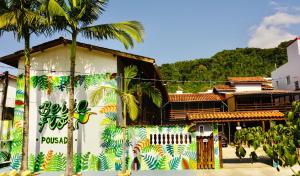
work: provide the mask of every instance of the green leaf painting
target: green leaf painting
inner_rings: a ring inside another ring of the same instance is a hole
[[[158,160],[156,157],[149,155],[146,154],[143,158],[147,165],[149,170],[155,170],[157,168]]]
[[[169,166],[171,170],[176,170],[178,168],[180,161],[180,157],[175,157],[170,161]]]
[[[61,171],[65,170],[66,166],[66,156],[63,155],[65,154],[59,153],[55,153],[52,158],[49,162],[48,169],[48,171]]]
[[[81,166],[83,171],[86,170],[88,170],[88,165],[90,154],[90,152],[87,153],[83,155],[82,154],[81,162],[82,166]]]
[[[148,170],[189,169],[197,167],[197,149],[195,135],[188,132],[189,126],[128,126],[126,136],[127,153],[126,166],[130,171],[132,166],[138,165],[140,170]],[[115,94],[110,93],[100,102],[104,104],[99,109],[100,124],[94,124],[99,126],[99,131],[94,134],[98,135],[99,144],[95,144],[99,149],[97,152],[93,151],[82,153],[74,153],[73,162],[75,172],[90,171],[117,171],[121,170],[121,160],[123,153],[122,129],[116,126],[117,115],[116,108],[117,98]],[[12,162],[11,167],[18,170],[20,167],[22,139],[22,129],[24,109],[23,103],[24,97],[24,75],[19,75],[17,81],[16,102],[14,127],[11,133],[13,138],[11,154],[11,158]],[[46,171],[61,171],[65,170],[66,164],[66,154],[60,153],[56,151],[39,151],[39,154],[30,154],[29,159],[29,169],[35,172]],[[68,87],[70,80],[68,76],[41,75],[41,76],[31,76],[31,88],[41,92],[46,96],[52,95],[53,93],[57,94],[68,91]],[[111,73],[102,73],[104,74],[86,75],[77,75],[75,87],[81,91],[100,85],[104,84],[116,87],[117,84]],[[184,144],[173,144],[165,142],[164,144],[150,144],[150,134],[168,134],[172,135],[179,134],[191,134],[192,138],[192,143]],[[8,156],[0,152],[0,160]],[[85,147],[83,151],[89,151]]]
[[[28,169],[33,172],[36,170],[34,169],[35,167],[35,156],[32,154],[30,154],[29,157]]]
[[[3,162],[8,161],[10,157],[10,153],[5,151],[0,151],[0,163]]]
[[[35,164],[34,171],[37,172],[42,170],[42,166],[44,162],[45,158],[45,154],[42,152],[40,152],[37,156],[35,162]]]

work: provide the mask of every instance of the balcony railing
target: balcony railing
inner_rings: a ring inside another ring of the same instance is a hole
[[[170,118],[175,119],[184,119],[186,118],[186,114],[189,113],[193,113],[210,112],[219,112],[222,110],[219,108],[205,108],[207,109],[202,108],[200,109],[171,109],[170,112]]]
[[[260,104],[237,104],[236,107],[236,111],[245,111],[262,110],[278,110],[282,112],[285,112],[291,110],[291,104],[282,104],[266,103],[262,103]]]

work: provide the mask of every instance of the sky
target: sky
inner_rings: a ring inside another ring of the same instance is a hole
[[[212,56],[218,52],[224,50],[248,47],[268,48],[277,46],[280,42],[293,39],[300,34],[300,1],[296,0],[190,0],[183,1],[175,0],[110,0],[105,12],[95,24],[108,23],[132,20],[140,21],[144,25],[145,31],[144,43],[140,44],[136,44],[134,48],[126,50],[118,41],[109,40],[103,41],[85,39],[80,36],[78,41],[145,56],[155,58],[158,65],[166,63],[173,63],[177,61],[188,60],[199,58],[207,58]],[[7,55],[23,48],[23,40],[19,43],[15,40],[13,34],[5,33],[0,39],[0,56]],[[52,37],[36,36],[32,37],[31,45],[33,46],[62,36],[66,38],[71,38],[67,33],[54,33]]]

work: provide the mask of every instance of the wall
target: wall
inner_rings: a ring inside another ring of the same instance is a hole
[[[295,81],[298,81],[300,85],[300,71],[299,67],[300,63],[300,57],[299,53],[300,46],[299,48],[300,41],[298,40],[295,41],[295,42],[290,45],[287,49],[288,57],[288,63],[285,64],[281,66],[271,73],[272,79],[272,84],[275,89],[295,90]],[[291,83],[288,86],[287,84],[286,77],[289,76],[290,76]],[[276,82],[276,81],[278,81],[278,86]]]
[[[14,79],[9,79],[8,85],[7,92],[6,107],[9,107],[14,108],[15,107],[15,103],[16,89],[16,80]],[[1,82],[0,86],[0,90],[3,90],[3,85]],[[2,98],[3,92],[2,94],[1,92],[0,97],[0,101]]]
[[[261,91],[261,84],[235,84],[234,87],[235,85],[236,92],[251,91]]]
[[[66,152],[66,143],[67,127],[65,124],[66,120],[64,119],[67,115],[62,108],[65,102],[68,102],[68,92],[67,88],[69,81],[68,74],[69,76],[69,57],[68,46],[60,45],[60,46],[48,49],[42,52],[37,53],[32,56],[31,67],[30,103],[29,122],[30,129],[29,134],[29,151],[31,160],[42,153],[47,157],[54,156],[63,158]],[[116,87],[116,83],[115,79],[111,77],[112,73],[117,73],[117,60],[114,56],[103,53],[82,48],[78,48],[76,64],[76,73],[77,77],[75,92],[75,97],[78,105],[81,100],[88,100],[92,90],[103,84],[107,84]],[[74,151],[80,153],[85,153],[89,152],[98,156],[99,152],[99,148],[101,141],[100,137],[88,137],[95,136],[95,133],[100,134],[103,128],[99,128],[100,122],[105,118],[104,113],[99,112],[100,108],[106,105],[108,106],[115,105],[116,101],[116,96],[109,94],[106,99],[101,101],[94,107],[90,107],[90,102],[88,102],[88,107],[84,107],[84,104],[80,104],[85,108],[82,112],[77,111],[77,119],[73,120],[78,122],[78,128],[74,133]],[[23,103],[24,97],[24,77],[22,72],[19,72],[16,95],[16,102],[13,137],[14,137],[12,152],[12,168],[19,168],[19,164],[21,151],[22,137]],[[83,116],[89,117],[88,123],[82,124],[77,120]],[[46,108],[41,107],[47,101],[51,102],[53,106]],[[22,58],[19,63],[19,68],[24,68],[24,59]],[[44,128],[41,127],[42,116],[45,120]],[[47,111],[51,111],[48,115],[47,116]],[[40,169],[47,170],[46,167]]]
[[[198,136],[210,136],[213,132],[213,124],[211,123],[198,123],[197,126],[196,133],[194,133]],[[200,128],[198,127],[203,126],[204,128],[204,132],[202,133],[200,133]]]
[[[76,70],[75,97],[77,100],[77,104],[74,117],[74,171],[78,172],[87,170],[91,171],[104,170],[121,170],[121,158],[123,153],[122,146],[122,129],[115,126],[117,117],[116,106],[116,94],[110,91],[106,91],[103,97],[96,106],[91,106],[89,99],[94,89],[101,85],[117,86],[116,81],[112,74],[117,72],[116,64],[116,60],[113,56],[102,53],[79,48]],[[68,47],[61,44],[61,46],[46,50],[40,53],[35,54],[32,59],[32,66],[30,92],[30,104],[29,161],[29,169],[35,171],[60,171],[64,170],[66,165],[67,119],[67,113],[68,91],[67,86],[69,82],[68,71],[69,62],[68,59]],[[127,128],[127,145],[128,149],[127,154],[127,167],[130,171],[135,162],[138,169],[142,170],[163,169],[197,169],[196,135],[188,132],[189,126],[180,127],[176,126],[161,127],[155,126],[141,126]],[[12,153],[12,162],[11,167],[15,169],[19,169],[20,165],[22,145],[22,131],[24,91],[24,75],[20,72],[17,80],[16,103],[13,136]],[[179,134],[188,134],[192,139],[188,142],[183,142],[152,144],[149,136],[154,134]],[[23,68],[24,61],[22,59],[19,64],[19,68]],[[42,69],[49,70],[51,67],[52,71],[41,71]]]

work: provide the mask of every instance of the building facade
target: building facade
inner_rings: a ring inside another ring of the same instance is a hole
[[[294,90],[299,90],[300,74],[299,66],[300,64],[300,38],[296,38],[287,48],[288,62],[285,64],[281,66],[274,71],[272,73],[272,83],[275,89]]]
[[[0,166],[9,164],[10,157],[10,153],[12,142],[11,133],[12,125],[14,114],[15,103],[16,87],[16,77],[5,72],[6,73],[0,74],[0,104],[1,102],[0,109],[0,161]]]
[[[91,93],[97,86],[108,85],[118,88],[120,84],[119,80],[122,76],[124,67],[131,65],[137,65],[139,72],[139,77],[149,80],[159,79],[159,75],[155,67],[154,59],[81,43],[78,43],[76,63],[76,72],[75,95],[76,103],[74,119],[74,168],[75,172],[86,171],[113,171],[121,169],[122,145],[122,129],[117,126],[119,115],[123,111],[117,107],[119,103],[117,95],[111,92],[106,94],[95,107],[90,105],[89,98]],[[31,53],[30,99],[29,168],[34,171],[61,171],[65,169],[66,163],[66,155],[68,106],[69,62],[69,49],[71,41],[61,38],[33,47]],[[129,122],[130,125],[127,130],[127,169],[135,170],[172,169],[198,169],[197,140],[197,134],[189,131],[191,124],[162,124],[165,120],[161,108],[155,107],[147,97],[143,97],[143,104],[137,122]],[[0,58],[1,62],[18,68],[15,108],[12,134],[11,167],[18,170],[20,166],[22,143],[22,130],[24,110],[24,61],[23,52],[21,51]],[[220,168],[218,137],[217,127],[211,125],[212,135],[216,136],[214,141],[210,140],[211,153],[209,158],[217,158],[209,163],[211,168]],[[161,81],[152,81],[152,85],[159,89],[162,95],[164,105],[168,99],[164,86]]]

